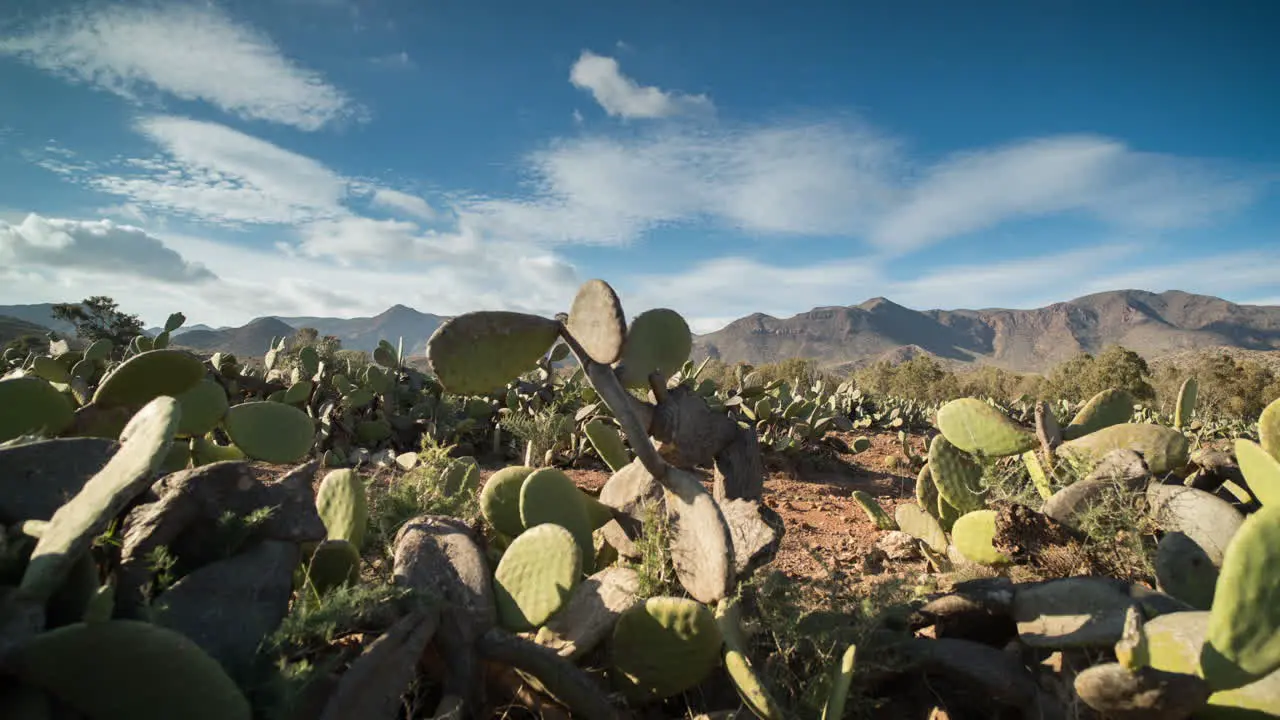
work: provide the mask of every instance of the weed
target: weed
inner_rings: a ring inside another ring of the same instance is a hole
[[[641,532],[635,543],[641,558],[631,564],[639,575],[638,598],[642,600],[647,598],[679,592],[669,551],[670,543],[670,528],[661,503],[647,504],[643,507],[643,519]]]

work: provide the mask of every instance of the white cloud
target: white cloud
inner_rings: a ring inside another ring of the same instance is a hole
[[[372,203],[376,206],[399,211],[423,219],[429,220],[434,218],[436,214],[430,205],[420,197],[406,193],[386,188],[378,188],[373,192]]]
[[[50,17],[21,34],[0,38],[0,54],[14,55],[36,67],[76,81],[92,84],[130,99],[137,99],[141,90],[160,91],[185,100],[200,100],[243,118],[275,122],[310,131],[348,116],[362,117],[365,111],[321,76],[289,59],[269,37],[232,19],[213,4],[157,3],[133,7],[101,6]]]
[[[614,59],[584,50],[570,71],[570,82],[577,88],[590,91],[595,99],[609,115],[629,119],[655,119],[684,114],[711,112],[714,108],[712,102],[704,95],[693,96],[664,91],[652,86],[641,86],[621,73],[620,64]]]
[[[393,69],[409,69],[415,67],[415,64],[406,51],[379,56],[371,58],[370,62],[375,66]]]
[[[138,278],[168,283],[202,283],[216,279],[215,275],[201,264],[190,262],[139,227],[116,224],[108,220],[84,221],[45,218],[32,213],[21,224],[14,224],[0,221],[0,266],[23,268],[34,271],[38,268],[79,271],[125,278],[134,283]]]
[[[127,171],[89,176],[84,181],[95,189],[124,198],[135,205],[185,215],[216,224],[235,225],[242,223],[298,223],[345,214],[341,202],[347,194],[347,181],[318,162],[219,124],[169,116],[150,116],[139,121],[136,129],[161,147],[163,154],[149,159],[137,158],[127,161]]]

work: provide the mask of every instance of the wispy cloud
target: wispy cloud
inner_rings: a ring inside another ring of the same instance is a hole
[[[31,213],[20,225],[0,221],[0,265],[33,271],[37,268],[92,272],[127,278],[134,283],[139,278],[167,283],[202,283],[216,279],[215,275],[203,265],[189,261],[141,228],[113,223],[109,220],[83,221],[45,218]]]
[[[267,35],[236,21],[213,4],[149,3],[142,6],[95,6],[50,17],[18,34],[0,38],[0,54],[15,55],[35,67],[133,99],[145,92],[163,92],[185,100],[201,100],[242,118],[280,123],[311,132],[346,117],[366,117],[367,111],[317,73],[293,62]]]
[[[415,63],[406,51],[377,56],[370,59],[370,61],[374,66],[390,69],[410,69],[415,67]]]
[[[622,73],[619,63],[615,59],[588,51],[583,51],[571,69],[570,82],[577,88],[589,91],[604,110],[611,116],[629,119],[654,119],[694,113],[706,113],[714,110],[714,104],[704,95],[688,95],[662,90],[653,86],[642,86]]]
[[[399,211],[426,220],[434,219],[436,214],[432,207],[424,200],[418,196],[387,188],[378,188],[373,191],[372,205]]]

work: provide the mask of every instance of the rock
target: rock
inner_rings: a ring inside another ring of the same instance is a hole
[[[1031,673],[1013,656],[1000,650],[972,641],[955,639],[914,639],[904,643],[903,650],[928,672],[943,675],[960,684],[973,686],[996,702],[1018,709],[1027,717],[1059,720],[1064,717],[1062,710],[1050,702],[1040,689]]]
[[[908,533],[900,531],[889,531],[879,538],[876,543],[876,547],[884,552],[889,559],[901,561],[915,560],[921,558],[916,539]]]
[[[1146,667],[1132,672],[1117,663],[1107,663],[1086,669],[1075,677],[1074,685],[1077,695],[1091,708],[1114,720],[1183,720],[1204,707],[1211,693],[1207,681],[1194,675],[1168,672]]]
[[[0,523],[10,524],[26,520],[49,520],[57,509],[80,491],[88,480],[101,470],[119,447],[119,442],[100,438],[81,437],[77,438],[58,438],[14,445],[0,449]]]
[[[669,462],[685,469],[711,464],[720,452],[737,439],[739,426],[723,412],[718,413],[711,410],[704,398],[685,385],[667,389],[664,397],[655,406],[649,427],[651,436],[664,444],[663,455]]]
[[[468,629],[464,634],[474,640],[497,623],[497,615],[492,584],[492,571],[481,548],[478,536],[461,521],[451,517],[423,515],[410,520],[399,531],[394,540],[393,582],[429,597],[438,597],[455,608],[467,619]]]
[[[1035,648],[1108,647],[1121,638],[1126,610],[1135,603],[1128,593],[1128,583],[1105,577],[1069,577],[1018,586],[1013,599],[1013,615],[1022,642]]]
[[[370,462],[377,467],[390,467],[396,464],[396,454],[390,449],[384,449],[371,455]]]
[[[713,494],[717,500],[738,499],[758,500],[762,497],[765,477],[765,470],[757,436],[754,428],[737,428],[737,439],[725,447],[715,456],[715,466]]]
[[[417,664],[435,633],[439,623],[439,614],[432,612],[423,612],[407,615],[370,644],[343,674],[319,720],[397,720],[403,706],[402,695],[409,690],[417,674]]]
[[[873,575],[878,574],[884,571],[884,565],[888,558],[887,554],[882,549],[874,548],[862,556],[859,562],[859,569],[862,575]]]
[[[909,621],[913,630],[934,626],[934,637],[967,640],[994,647],[1001,647],[1017,637],[1017,627],[1010,616],[1008,607],[984,602],[980,598],[958,594],[948,594],[930,601],[913,613]]]
[[[1192,488],[1174,485],[1152,485],[1147,491],[1149,513],[1165,532],[1179,532],[1200,547],[1215,567],[1220,567],[1227,546],[1243,522],[1244,516],[1229,503],[1209,493]]]
[[[754,500],[740,499],[730,499],[717,502],[729,530],[733,546],[735,578],[745,577],[757,568],[771,561],[780,547],[785,531],[783,520],[776,512]]]
[[[293,572],[300,562],[301,554],[297,543],[266,540],[233,557],[209,564],[180,579],[155,600],[153,622],[186,635],[214,658],[234,677],[243,677],[251,668],[260,643],[277,628],[287,613],[293,590]]]
[[[601,528],[606,540],[624,557],[635,559],[640,556],[633,542],[641,535],[647,507],[659,513],[665,512],[664,489],[637,458],[621,470],[613,474],[602,488],[598,499],[603,504],[615,510],[614,519]]]
[[[1106,480],[1136,488],[1144,486],[1151,476],[1148,466],[1141,455],[1133,450],[1125,449],[1116,449],[1108,452],[1102,458],[1093,468],[1084,481],[1099,480]]]
[[[591,651],[611,633],[619,615],[636,603],[640,577],[633,569],[621,567],[609,567],[590,576],[575,587],[566,606],[553,615],[537,632],[535,641],[568,658],[574,658]]]
[[[1078,529],[1078,517],[1090,508],[1106,499],[1108,495],[1117,492],[1135,494],[1146,482],[1146,478],[1134,479],[1119,482],[1108,479],[1095,479],[1078,481],[1055,492],[1043,505],[1041,513],[1072,529]]]
[[[248,540],[273,540],[298,544],[320,541],[326,537],[327,531],[315,508],[312,482],[319,463],[315,461],[299,466],[274,483],[264,483],[254,478],[248,462],[229,461],[209,464],[167,475],[152,486],[156,501],[134,507],[124,519],[120,569],[117,578],[116,617],[137,618],[144,600],[143,591],[152,578],[149,555],[158,548],[165,547],[180,560],[180,567],[188,572],[218,557],[224,541],[218,525],[226,513],[242,518],[266,508],[273,508],[267,518],[257,525]]]

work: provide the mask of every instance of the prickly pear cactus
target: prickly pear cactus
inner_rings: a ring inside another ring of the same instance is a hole
[[[631,322],[618,364],[620,368],[620,379],[624,386],[634,388],[644,388],[649,386],[648,375],[656,371],[666,380],[677,372],[688,358],[692,348],[692,335],[686,321],[681,315],[673,310],[662,308],[656,308],[639,313]]]
[[[888,531],[897,530],[898,526],[894,519],[887,514],[870,494],[860,490],[855,490],[852,494],[853,499],[859,504],[872,522],[878,529]]]
[[[178,711],[182,717],[197,720],[250,720],[252,714],[249,702],[218,662],[182,634],[145,621],[113,620],[102,622],[70,624],[38,635],[15,650],[6,663],[22,682],[45,690],[70,707],[95,720],[132,720]]]
[[[962,556],[973,562],[984,565],[1001,565],[1010,562],[1009,558],[995,549],[993,543],[996,531],[996,510],[979,510],[967,513],[956,520],[951,531],[953,543]]]
[[[597,418],[590,421],[584,425],[584,431],[595,450],[614,473],[631,463],[631,459],[620,435],[616,429]]]
[[[749,647],[741,626],[741,612],[736,603],[727,599],[719,602],[715,612],[715,617],[723,639],[725,648],[724,663],[730,677],[739,695],[757,717],[763,720],[782,720],[785,716],[784,712],[755,671],[750,658]]]
[[[930,468],[927,461],[918,474],[915,489],[915,496],[917,504],[928,513],[936,517],[938,510],[937,500],[938,496],[937,487],[933,480]]]
[[[1158,476],[1183,469],[1187,465],[1189,454],[1189,442],[1181,432],[1165,426],[1140,423],[1123,423],[1108,426],[1079,438],[1065,442],[1058,450],[1061,455],[1074,457],[1084,462],[1096,462],[1113,450],[1128,449],[1140,453],[1152,474]]]
[[[528,314],[503,311],[483,311],[464,314],[446,321],[432,335],[427,344],[427,358],[433,374],[448,392],[460,395],[482,395],[502,387],[528,370],[533,369],[558,338],[561,324],[554,320]]]
[[[692,599],[672,597],[654,597],[632,607],[620,616],[614,630],[611,646],[612,669],[610,674],[615,684],[630,701],[640,703],[670,697],[696,686],[705,679],[719,662],[722,643],[722,636],[712,612],[708,607]]]
[[[1280,571],[1280,505],[1271,505],[1249,516],[1236,533],[1227,549],[1215,592],[1205,643],[1200,660],[1204,676],[1215,690],[1233,689],[1249,684],[1280,669]]]
[[[1129,422],[1133,415],[1135,401],[1127,391],[1116,389],[1109,389],[1100,392],[1090,399],[1062,431],[1064,440],[1071,440],[1082,437],[1107,427]]]
[[[591,572],[594,560],[593,524],[580,490],[566,474],[556,468],[542,468],[528,475],[521,487],[520,496],[520,515],[523,526],[528,529],[544,523],[553,523],[570,532],[579,546],[584,571]]]
[[[500,621],[509,630],[520,632],[536,629],[567,603],[582,574],[582,553],[578,544],[567,530],[557,524],[545,523],[528,529],[517,537],[506,550],[495,572],[494,581],[495,600]]]
[[[479,501],[482,514],[489,523],[496,531],[509,538],[517,537],[525,529],[520,514],[520,501],[521,489],[526,479],[536,469],[526,466],[509,466],[493,473],[486,482],[481,491]]]
[[[205,366],[197,357],[185,351],[170,349],[161,349],[144,352],[131,357],[108,374],[99,385],[93,396],[93,404],[99,407],[136,407],[162,395],[179,396],[196,385],[206,374]]]
[[[1275,459],[1280,460],[1280,397],[1269,404],[1260,415],[1258,423],[1258,434],[1261,447],[1269,453]]]
[[[980,509],[984,506],[984,491],[982,487],[982,469],[973,458],[952,444],[945,435],[937,435],[933,440],[930,447],[929,464],[931,474],[941,499],[961,513],[969,512]]]
[[[896,523],[900,529],[915,538],[922,541],[934,551],[940,553],[945,553],[948,543],[945,531],[935,516],[915,505],[904,504],[898,506],[895,510]]]
[[[361,555],[355,545],[343,539],[329,539],[318,544],[309,558],[304,559],[303,575],[321,595],[341,586],[358,584],[360,578]]]
[[[315,440],[315,430],[313,421],[306,413],[292,406],[270,401],[255,401],[234,405],[227,411],[224,421],[225,428],[234,445],[249,458],[271,463],[284,464],[298,462],[308,455]]]
[[[229,407],[229,403],[226,392],[220,384],[208,378],[201,380],[189,389],[176,397],[181,408],[181,420],[178,430],[178,435],[186,437],[200,437],[210,432],[221,422]]]
[[[1182,431],[1189,425],[1197,402],[1198,390],[1198,381],[1193,377],[1188,377],[1183,383],[1180,389],[1176,404],[1173,427]]]
[[[1280,506],[1280,460],[1270,454],[1260,445],[1244,438],[1240,438],[1235,441],[1235,451],[1240,470],[1257,500],[1265,506]]]
[[[570,310],[566,326],[571,335],[577,340],[590,358],[596,362],[606,365],[616,362],[622,353],[627,330],[622,306],[616,294],[608,284],[598,279],[592,279],[583,284],[576,295]]]
[[[944,437],[953,445],[964,452],[992,457],[1019,455],[1037,446],[1039,442],[1035,434],[1018,426],[1003,413],[981,400],[974,398],[960,398],[946,403],[937,411],[937,426]]]
[[[1021,458],[1031,480],[1039,495],[1045,500],[1051,498],[1054,491],[1043,466],[1035,450],[1031,450],[1022,454]]]
[[[821,720],[838,720],[844,716],[844,710],[855,667],[856,657],[856,645],[849,645],[843,654],[822,712]]]
[[[358,550],[363,546],[369,515],[365,486],[360,476],[354,469],[332,470],[324,476],[316,492],[316,508],[328,532],[328,538],[332,540],[345,540]]]
[[[6,409],[0,415],[0,443],[27,434],[57,435],[71,425],[74,419],[74,406],[71,400],[56,389],[47,381],[38,377],[25,376],[0,380],[0,407]]]

